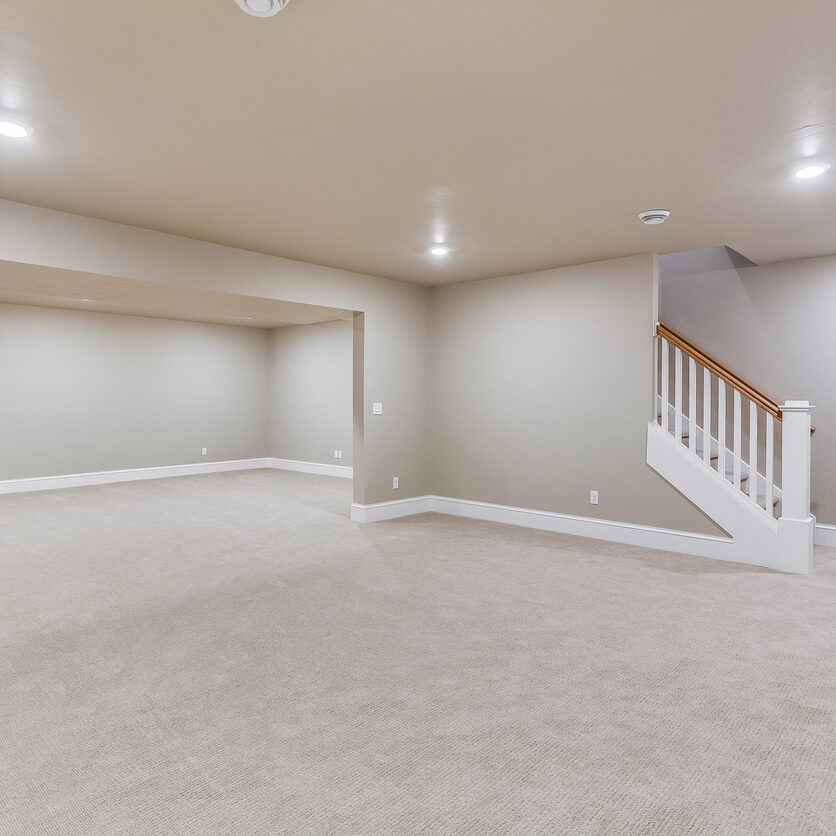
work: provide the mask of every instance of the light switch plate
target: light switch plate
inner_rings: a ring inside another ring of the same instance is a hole
[[[373,405],[373,415],[381,415],[383,412],[383,407],[382,403],[374,402]]]

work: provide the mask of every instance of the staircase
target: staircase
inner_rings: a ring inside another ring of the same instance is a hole
[[[810,572],[816,520],[810,514],[811,407],[807,401],[791,401],[780,405],[661,322],[656,329],[655,418],[648,426],[646,462],[730,535],[721,555],[725,559],[796,573]]]

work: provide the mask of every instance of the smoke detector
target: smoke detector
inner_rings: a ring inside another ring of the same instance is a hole
[[[265,18],[273,16],[287,6],[290,0],[233,0],[243,11],[252,16]]]
[[[638,217],[645,225],[656,225],[664,223],[670,215],[670,211],[663,209],[655,209],[639,213]]]

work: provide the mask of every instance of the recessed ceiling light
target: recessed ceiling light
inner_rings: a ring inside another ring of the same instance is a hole
[[[270,17],[276,14],[288,5],[291,0],[233,0],[239,7],[248,14],[258,17]]]
[[[830,167],[830,165],[826,163],[813,163],[811,164],[807,164],[797,168],[793,171],[793,175],[797,178],[802,179],[811,179],[819,176],[825,173]]]
[[[645,225],[656,225],[664,223],[671,214],[669,210],[661,209],[655,209],[639,213],[638,217]]]
[[[438,257],[442,257],[448,255],[450,251],[448,247],[436,245],[430,249],[431,254]]]
[[[28,137],[34,132],[30,126],[20,122],[4,119],[0,119],[0,135],[9,138],[19,139]]]

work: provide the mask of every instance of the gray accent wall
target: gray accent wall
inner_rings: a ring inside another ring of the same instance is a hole
[[[704,533],[721,533],[717,527],[645,464],[646,427],[652,416],[655,257],[640,256],[579,266],[437,288],[432,294],[432,383],[433,493],[443,496]],[[600,505],[589,505],[589,490],[599,490]]]
[[[794,399],[809,400],[816,407],[811,418],[817,429],[812,441],[812,512],[820,524],[836,525],[836,323],[836,257],[815,258],[760,267],[743,264],[729,255],[724,264],[713,264],[711,269],[693,265],[688,253],[660,257],[660,319],[778,402]]]
[[[353,351],[354,323],[350,321],[335,321],[275,329],[270,333],[269,408],[268,448],[270,457],[348,466],[352,466],[353,428],[352,394],[353,390]],[[337,460],[333,455],[336,449],[343,450],[343,459]]]
[[[266,457],[267,453],[267,417],[268,331],[249,328],[24,306],[0,305],[0,440],[0,480]],[[208,447],[208,456],[202,456],[201,447]]]

